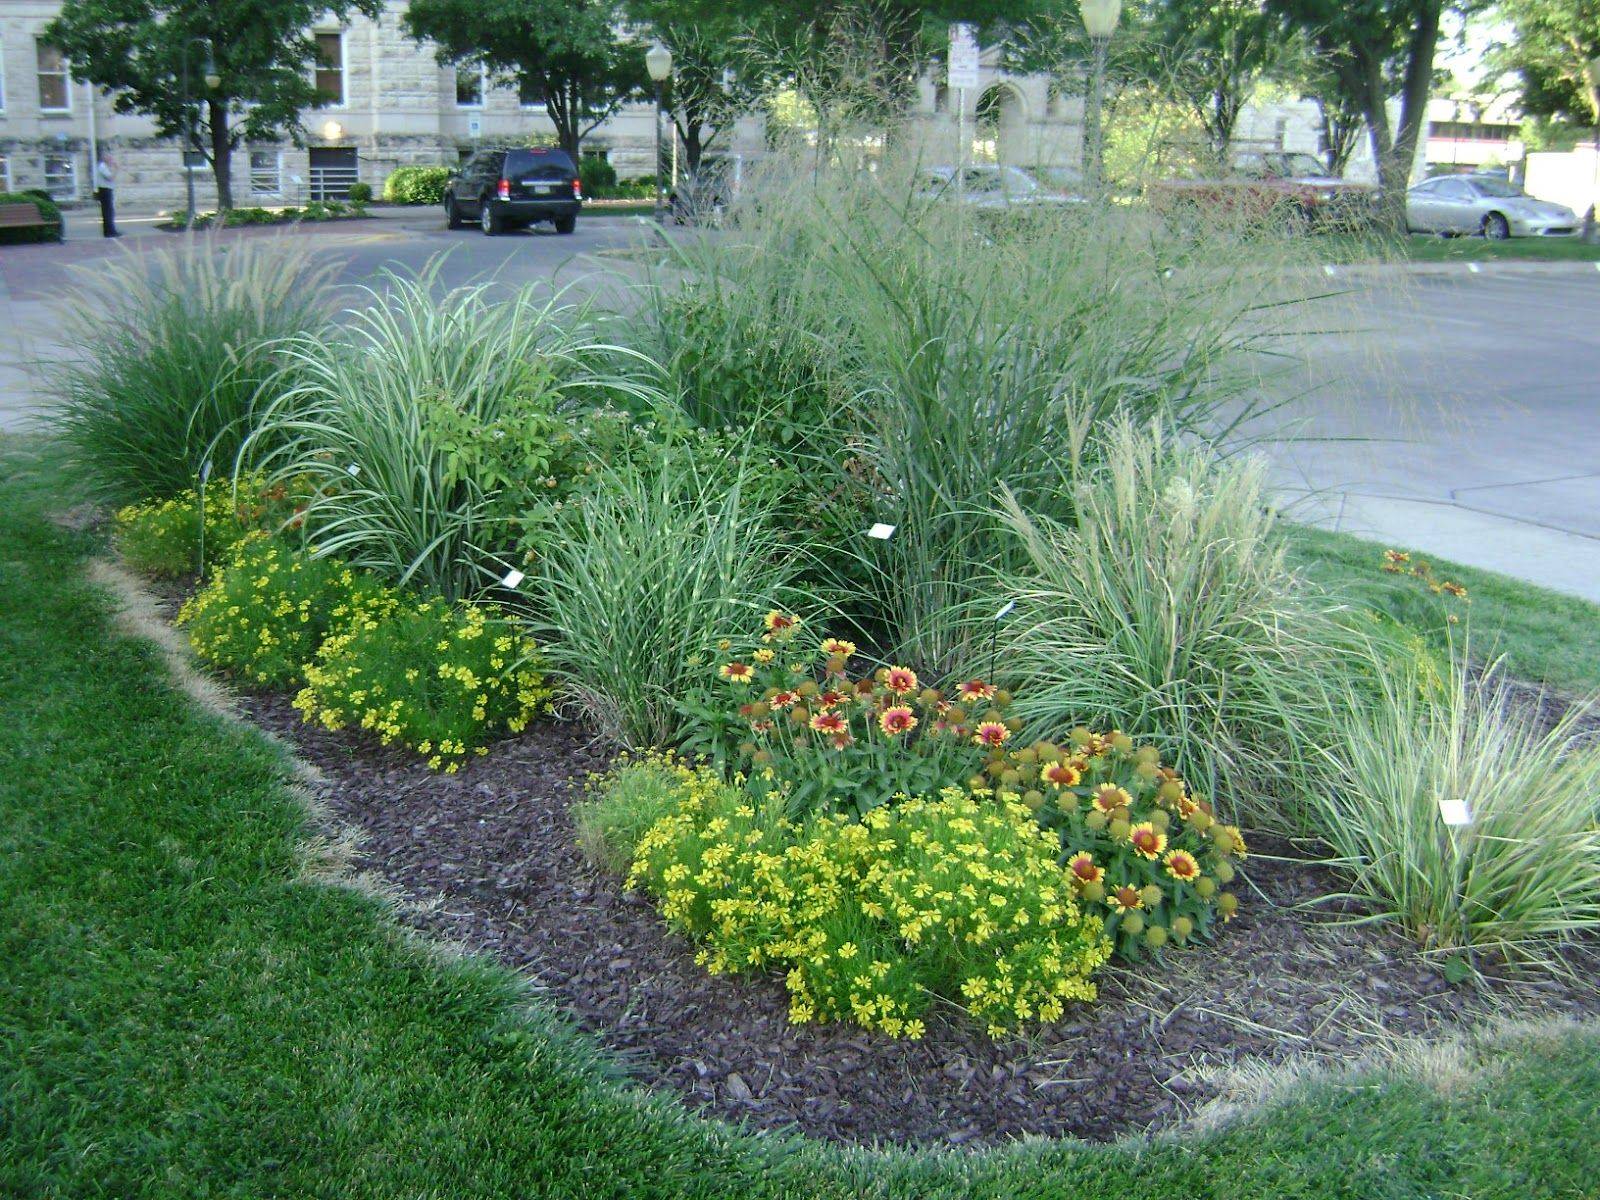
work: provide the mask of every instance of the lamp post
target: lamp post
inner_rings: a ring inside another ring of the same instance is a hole
[[[1092,67],[1090,92],[1086,103],[1083,169],[1085,178],[1094,188],[1101,184],[1103,148],[1102,115],[1107,46],[1120,18],[1121,0],[1080,0],[1081,17],[1092,44]]]
[[[655,42],[645,54],[646,70],[655,87],[655,203],[655,218],[659,224],[664,218],[664,193],[662,177],[662,156],[661,137],[663,109],[663,90],[665,81],[670,77],[672,65],[672,55],[669,49],[660,42]]]
[[[205,51],[203,79],[207,88],[213,90],[219,86],[221,81],[216,69],[209,43],[201,37],[192,37],[183,42],[181,48],[181,99],[184,115],[184,143],[181,153],[186,189],[186,215],[185,228],[192,230],[196,214],[193,176],[188,159],[188,154],[196,139],[189,73],[190,50],[193,45],[200,45]]]
[[[1595,106],[1596,123],[1594,144],[1595,164],[1593,175],[1593,194],[1584,218],[1582,240],[1586,243],[1595,242],[1597,205],[1600,201],[1600,55],[1585,63],[1585,72],[1591,93],[1591,101]]]

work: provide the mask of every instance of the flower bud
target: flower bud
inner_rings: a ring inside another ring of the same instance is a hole
[[[796,689],[797,693],[802,696],[808,698],[815,697],[819,692],[819,687],[814,681],[808,680],[799,685]]]
[[[1141,897],[1146,907],[1155,908],[1163,901],[1164,895],[1160,887],[1152,884],[1141,889]]]
[[[1122,918],[1121,929],[1132,935],[1139,935],[1145,929],[1145,920],[1142,914],[1135,911],[1128,913]]]
[[[1135,757],[1139,764],[1154,767],[1159,767],[1159,752],[1154,746],[1140,746],[1135,752]]]
[[[1044,800],[1043,794],[1037,790],[1029,790],[1023,794],[1022,799],[1024,804],[1032,811],[1036,812],[1042,807]]]
[[[1172,934],[1181,941],[1187,939],[1193,931],[1193,922],[1189,917],[1179,916],[1174,919],[1171,924]]]
[[[1181,783],[1173,780],[1169,780],[1162,784],[1159,790],[1159,796],[1162,801],[1169,804],[1176,804],[1184,795],[1184,788]]]
[[[1169,829],[1171,819],[1169,813],[1164,809],[1158,809],[1151,810],[1148,819],[1159,831],[1165,832]]]
[[[1237,911],[1238,905],[1237,897],[1233,893],[1225,892],[1218,897],[1217,908],[1225,919],[1230,918]]]
[[[1109,831],[1112,838],[1119,841],[1126,840],[1131,830],[1131,823],[1125,818],[1117,818],[1110,821]]]
[[[1145,933],[1145,942],[1152,949],[1161,949],[1166,943],[1168,935],[1166,928],[1159,925],[1152,925]]]
[[[1000,689],[995,692],[993,702],[997,708],[1004,708],[1010,704],[1013,698],[1010,692],[1004,689]]]
[[[1197,893],[1202,899],[1208,899],[1215,895],[1217,890],[1217,884],[1215,880],[1209,877],[1201,876],[1194,885]]]
[[[1217,862],[1214,868],[1214,873],[1219,882],[1226,884],[1231,882],[1235,876],[1235,869],[1231,863],[1225,859]]]
[[[1102,901],[1105,896],[1104,884],[1100,882],[1090,882],[1083,885],[1082,895],[1085,900],[1096,902]]]
[[[1093,734],[1085,726],[1076,726],[1070,732],[1069,737],[1073,746],[1080,749],[1087,747],[1093,739]]]
[[[1113,735],[1111,739],[1111,744],[1113,749],[1121,753],[1127,753],[1132,750],[1134,744],[1131,738],[1120,732]]]
[[[1089,829],[1097,832],[1104,829],[1107,823],[1106,815],[1097,810],[1091,810],[1085,818],[1085,824]]]

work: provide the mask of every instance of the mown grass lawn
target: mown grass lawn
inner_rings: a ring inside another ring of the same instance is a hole
[[[1502,241],[1491,241],[1480,236],[1446,238],[1428,234],[1410,234],[1403,238],[1379,238],[1339,235],[1320,237],[1310,243],[1312,256],[1321,261],[1352,263],[1375,261],[1451,262],[1513,261],[1600,262],[1600,244],[1586,243],[1577,238],[1513,238]]]
[[[155,649],[116,630],[110,597],[85,581],[94,538],[52,526],[45,514],[60,503],[61,480],[12,454],[0,460],[0,1197],[884,1197],[1329,1198],[1514,1197],[1518,1200],[1592,1196],[1600,1165],[1589,1100],[1600,1090],[1600,1035],[1589,1029],[1492,1038],[1433,1083],[1391,1073],[1323,1082],[1220,1132],[1108,1147],[1039,1143],[983,1154],[872,1154],[746,1136],[625,1088],[600,1054],[491,963],[440,956],[401,931],[379,900],[313,879],[315,828],[293,795],[284,756],[259,736],[200,709],[175,690]]]

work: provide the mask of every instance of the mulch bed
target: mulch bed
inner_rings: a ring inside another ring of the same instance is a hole
[[[318,796],[333,818],[361,832],[361,866],[394,885],[409,900],[404,917],[423,930],[489,954],[526,973],[642,1083],[680,1096],[686,1106],[762,1129],[787,1129],[848,1143],[989,1143],[1032,1134],[1103,1140],[1172,1123],[1228,1091],[1230,1066],[1361,1056],[1398,1037],[1437,1035],[1503,1001],[1548,1014],[1600,1011],[1600,999],[1573,982],[1508,980],[1491,984],[1488,996],[1455,986],[1399,939],[1374,926],[1355,926],[1295,908],[1338,887],[1326,872],[1293,860],[1293,847],[1255,839],[1239,914],[1217,944],[1169,954],[1165,963],[1104,973],[1100,999],[1027,1039],[993,1041],[957,1013],[935,1014],[920,1042],[896,1042],[851,1026],[792,1027],[779,977],[712,978],[693,964],[690,945],[667,930],[650,903],[589,866],[578,852],[568,806],[587,772],[604,768],[609,756],[577,723],[540,724],[450,776],[429,771],[412,755],[303,725],[284,697],[252,696],[243,699],[250,717],[294,746],[325,777]]]

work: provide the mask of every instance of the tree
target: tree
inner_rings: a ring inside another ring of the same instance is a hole
[[[1151,7],[1147,21],[1147,43],[1157,54],[1154,70],[1173,96],[1191,110],[1204,129],[1213,157],[1220,163],[1226,159],[1241,110],[1264,79],[1282,59],[1284,42],[1280,21],[1257,0],[1166,0]]]
[[[381,0],[67,0],[41,36],[68,57],[75,75],[112,92],[115,110],[150,115],[161,136],[180,138],[185,149],[202,153],[214,172],[219,208],[231,208],[231,154],[241,142],[302,135],[301,113],[329,101],[312,82],[319,51],[309,28],[326,13],[341,21],[351,10],[377,16]],[[204,62],[210,54],[219,83],[215,89],[206,86]],[[183,85],[187,58],[188,91]]]
[[[1600,126],[1600,79],[1591,65],[1600,55],[1600,0],[1503,0],[1498,12],[1511,25],[1514,35],[1508,43],[1495,49],[1494,64],[1519,76],[1522,108],[1527,115]]]
[[[1343,54],[1315,50],[1304,38],[1295,38],[1296,44],[1286,52],[1279,71],[1281,81],[1295,93],[1317,104],[1320,146],[1330,175],[1342,176],[1364,128],[1362,97],[1347,90],[1353,72],[1339,69]]]
[[[624,9],[632,19],[648,26],[651,34],[673,53],[672,75],[665,92],[665,102],[684,152],[686,170],[691,176],[697,173],[702,158],[716,140],[753,106],[761,91],[761,81],[746,40],[749,31],[742,14],[725,0],[628,0]]]
[[[1315,54],[1322,56],[1337,85],[1337,92],[1359,107],[1378,169],[1380,190],[1392,223],[1403,223],[1404,195],[1411,173],[1431,91],[1434,59],[1446,0],[1268,0],[1292,31],[1303,33]],[[1391,125],[1387,102],[1398,91],[1400,102],[1399,125]]]
[[[560,146],[577,161],[583,138],[624,103],[645,93],[643,46],[617,36],[621,12],[612,0],[412,0],[404,18],[408,33],[418,41],[434,41],[440,62],[484,66],[495,76],[516,82],[523,93],[540,95]]]

